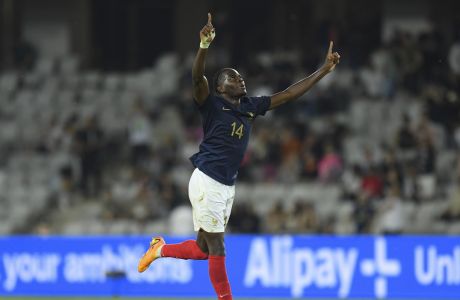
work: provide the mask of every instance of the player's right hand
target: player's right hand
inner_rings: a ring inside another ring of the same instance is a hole
[[[200,36],[201,46],[207,46],[201,48],[205,48],[209,47],[209,46],[215,37],[215,29],[212,24],[212,17],[210,13],[208,13],[208,21],[206,25],[202,28],[200,32]]]

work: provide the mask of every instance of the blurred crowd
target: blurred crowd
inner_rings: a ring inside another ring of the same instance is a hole
[[[239,175],[238,183],[256,187],[262,183],[290,185],[315,184],[326,188],[339,187],[338,204],[349,209],[346,213],[323,217],[317,213],[317,206],[331,199],[309,200],[307,195],[288,207],[280,198],[262,215],[253,206],[264,205],[264,199],[245,200],[238,192],[229,226],[230,232],[311,233],[355,233],[456,232],[457,228],[449,229],[450,224],[460,224],[460,37],[451,41],[435,30],[420,35],[398,32],[386,43],[360,51],[366,58],[353,62],[344,55],[340,66],[309,93],[298,100],[257,119]],[[14,132],[21,131],[25,121],[32,131],[31,138],[7,138],[7,129],[2,134],[2,173],[8,178],[15,156],[40,156],[54,165],[43,183],[49,193],[40,213],[36,212],[20,226],[11,227],[10,232],[60,233],[79,206],[92,205],[95,217],[102,224],[112,224],[126,220],[134,221],[140,233],[151,228],[161,228],[170,232],[187,232],[187,228],[173,229],[190,223],[182,222],[190,212],[187,193],[188,180],[193,167],[187,158],[197,151],[202,135],[200,116],[191,97],[191,56],[183,58],[171,54],[163,56],[152,69],[130,74],[106,74],[102,72],[83,72],[69,61],[36,62],[33,69],[1,76],[0,89],[2,104],[0,121]],[[305,68],[305,61],[322,63],[324,49],[317,47],[317,57],[305,57],[298,51],[256,53],[241,66],[235,66],[245,78],[250,95],[267,95],[283,89],[314,70]],[[216,48],[209,51],[208,76],[221,67],[231,66],[232,62],[225,48]],[[7,108],[12,103],[22,103],[21,112]],[[411,220],[418,219],[423,228],[413,229]],[[339,43],[337,51],[351,54],[352,49],[343,48]],[[35,106],[40,110],[26,114],[28,106]],[[25,100],[21,96],[27,91],[34,96]],[[85,216],[76,215],[76,221],[85,222]],[[174,223],[170,217],[177,214],[180,221]],[[38,105],[42,93],[45,97],[43,106]],[[106,226],[100,232],[112,232]],[[158,227],[145,227],[153,222]]]

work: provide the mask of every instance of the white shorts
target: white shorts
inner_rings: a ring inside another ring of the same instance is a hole
[[[193,210],[193,216],[194,230],[198,232],[200,228],[207,232],[219,233],[224,231],[230,216],[235,194],[235,186],[227,186],[213,179],[196,168],[191,177],[189,183],[189,197]]]

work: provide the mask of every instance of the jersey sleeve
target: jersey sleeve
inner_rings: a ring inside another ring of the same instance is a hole
[[[253,99],[251,99],[255,108],[256,115],[265,115],[265,114],[268,110],[271,104],[271,97],[267,96],[262,96],[258,97],[250,97]]]

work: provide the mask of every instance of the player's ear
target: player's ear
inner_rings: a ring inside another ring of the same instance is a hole
[[[217,86],[217,90],[219,94],[222,94],[224,92],[224,88],[223,88],[222,84],[221,84]]]

